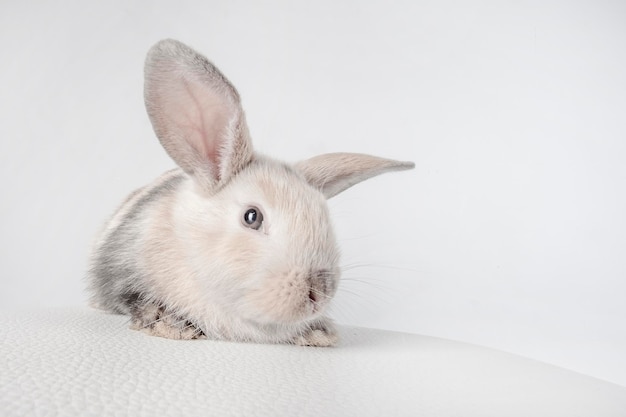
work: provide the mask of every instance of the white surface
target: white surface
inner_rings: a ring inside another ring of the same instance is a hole
[[[126,329],[126,317],[107,315],[96,311],[59,309],[0,314],[0,414],[4,416],[76,415],[87,416],[130,415],[135,416],[176,415],[263,416],[387,416],[542,417],[622,417],[626,409],[626,388],[520,357],[471,345],[434,338],[354,327],[341,327],[342,343],[336,348],[305,348],[293,346],[243,344],[207,341],[174,341],[152,337]]]
[[[522,3],[446,1],[374,1],[258,2],[67,1],[55,2],[11,0],[0,3],[0,174],[4,181],[0,203],[0,305],[7,307],[84,304],[83,275],[89,242],[103,220],[132,188],[142,185],[172,165],[153,137],[142,103],[142,65],[147,48],[160,38],[175,37],[192,45],[213,59],[240,90],[255,142],[260,150],[291,161],[327,151],[359,151],[416,161],[417,171],[380,177],[353,189],[331,202],[345,256],[343,263],[365,265],[348,271],[333,314],[342,323],[441,336],[486,345],[552,362],[626,385],[626,256],[626,77],[626,2],[532,1]]]

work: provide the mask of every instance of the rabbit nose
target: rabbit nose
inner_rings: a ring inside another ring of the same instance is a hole
[[[309,299],[312,303],[316,303],[321,300],[325,293],[325,285],[322,280],[312,277],[309,281],[309,293],[308,295]]]
[[[333,286],[332,284],[334,275],[332,271],[323,269],[325,270],[317,270],[310,273],[309,278],[309,292],[308,296],[310,301],[315,304],[320,304],[330,298],[329,291]]]

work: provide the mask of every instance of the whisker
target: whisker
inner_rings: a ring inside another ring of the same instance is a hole
[[[314,295],[323,297],[328,299],[332,298],[332,297],[326,294],[322,291],[312,288],[310,290]]]
[[[359,268],[372,268],[383,269],[396,270],[410,272],[421,272],[413,268],[409,268],[395,265],[360,263],[352,263],[341,266],[342,271],[348,271]]]
[[[363,298],[363,295],[357,292],[352,291],[347,289],[343,287],[340,287],[336,290],[339,292],[350,294],[359,297]]]
[[[393,287],[388,284],[390,284],[389,280],[382,278],[362,275],[347,276],[342,278],[339,282],[352,284],[353,283],[362,284],[371,286],[375,286],[379,288],[383,288],[390,289]]]
[[[338,288],[339,291],[358,296],[360,301],[371,299],[387,304],[393,303],[393,300],[397,299],[398,293],[397,289],[387,285],[383,285],[386,281],[374,279],[367,277],[347,277],[341,279],[341,284]],[[355,284],[360,287],[355,288]]]

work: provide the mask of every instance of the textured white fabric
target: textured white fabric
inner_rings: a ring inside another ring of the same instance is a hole
[[[626,388],[528,359],[476,346],[429,337],[360,328],[340,327],[342,342],[337,348],[313,348],[279,345],[260,345],[207,341],[175,341],[152,337],[127,329],[127,318],[85,309],[63,309],[0,314],[0,416],[107,416],[112,415],[149,416],[200,415],[231,416],[494,416],[586,416],[626,416]]]

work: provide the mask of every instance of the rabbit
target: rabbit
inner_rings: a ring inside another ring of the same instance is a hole
[[[202,55],[177,40],[165,39],[149,49],[145,63],[144,99],[149,119],[162,146],[178,166],[127,197],[96,238],[87,275],[92,306],[110,313],[130,315],[130,328],[170,339],[207,339],[262,343],[280,343],[311,346],[334,346],[339,339],[332,320],[324,315],[340,280],[339,250],[329,216],[326,200],[364,180],[386,172],[411,169],[415,164],[355,153],[329,153],[290,165],[254,152],[238,92],[222,73]]]

